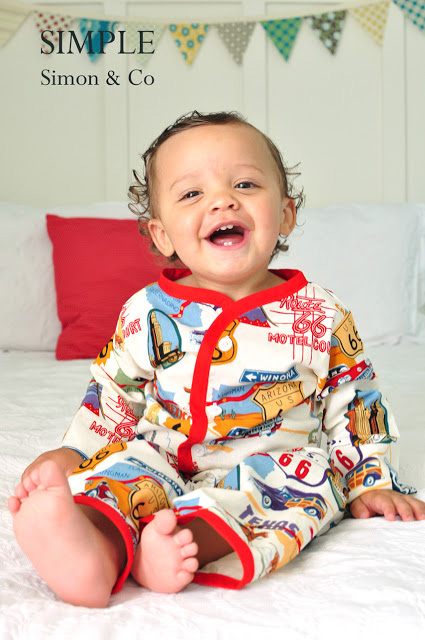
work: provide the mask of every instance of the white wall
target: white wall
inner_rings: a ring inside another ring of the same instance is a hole
[[[254,124],[266,131],[279,145],[289,163],[299,163],[309,206],[355,201],[364,202],[425,201],[425,175],[423,155],[425,141],[425,37],[392,3],[383,48],[376,45],[353,18],[348,15],[340,46],[335,56],[331,56],[306,23],[302,25],[289,63],[282,58],[260,25],[256,26],[242,66],[236,65],[215,31],[211,30],[191,68],[185,63],[169,33],[165,32],[150,62],[142,69],[156,78],[152,86],[131,86],[125,79],[119,87],[103,84],[109,68],[125,78],[130,70],[139,66],[132,56],[119,55],[112,48],[95,64],[85,55],[41,55],[39,36],[30,18],[0,52],[1,114],[0,199],[13,202],[49,205],[125,199],[132,169],[140,166],[138,156],[164,127],[182,113],[195,108],[206,111],[236,108]],[[323,2],[270,2],[259,0],[134,1],[74,2],[54,2],[60,10],[179,19],[194,21],[215,17],[274,14],[287,9],[320,11]],[[62,74],[98,74],[100,86],[41,86],[41,71],[44,67]]]

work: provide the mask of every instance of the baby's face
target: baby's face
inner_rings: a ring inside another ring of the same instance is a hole
[[[231,284],[236,281],[245,280],[267,270],[270,256],[276,244],[279,233],[290,234],[288,214],[294,214],[292,201],[283,194],[277,167],[263,137],[254,128],[241,124],[196,126],[171,137],[159,148],[155,159],[153,189],[156,217],[149,222],[149,228],[155,244],[164,255],[171,256],[175,251],[192,273],[197,285],[213,288],[220,283]]]

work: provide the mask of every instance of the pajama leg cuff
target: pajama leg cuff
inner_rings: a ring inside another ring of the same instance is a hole
[[[203,571],[199,571],[195,574],[193,582],[199,584],[210,586],[232,589],[240,589],[253,580],[254,574],[254,560],[249,546],[234,529],[229,526],[220,516],[206,509],[201,509],[191,513],[179,514],[178,510],[175,510],[177,517],[178,524],[182,526],[188,523],[196,517],[202,518],[206,522],[221,536],[226,540],[236,553],[242,566],[243,574],[241,579],[234,578],[229,576],[217,573],[210,573]]]
[[[252,580],[254,575],[254,563],[252,554],[248,544],[219,516],[206,509],[199,509],[194,512],[181,515],[176,509],[177,523],[182,526],[186,525],[196,517],[200,517],[205,521],[220,535],[227,541],[237,554],[242,566],[243,574],[241,580],[217,573],[197,572],[194,577],[194,583],[210,586],[232,589],[240,589]],[[127,562],[122,572],[115,583],[112,593],[116,593],[121,589],[131,570],[138,541],[135,534],[122,515],[115,509],[103,501],[83,494],[78,494],[74,496],[75,503],[86,505],[96,509],[105,515],[117,528],[123,537],[127,555]],[[153,514],[140,520],[141,528],[154,518]]]
[[[116,593],[121,589],[131,570],[138,540],[136,539],[134,534],[122,515],[115,509],[103,501],[96,498],[90,497],[84,494],[76,494],[74,498],[75,503],[89,506],[101,512],[116,526],[123,538],[127,555],[127,560],[125,568],[118,578],[111,593]]]

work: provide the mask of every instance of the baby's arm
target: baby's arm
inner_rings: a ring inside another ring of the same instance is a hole
[[[398,514],[404,520],[424,519],[425,511],[424,503],[410,496],[414,488],[402,485],[398,480],[396,471],[392,465],[392,445],[399,437],[395,420],[387,400],[381,393],[370,361],[364,354],[363,345],[351,316],[339,303],[337,307],[341,314],[335,316],[332,335],[329,364],[326,381],[319,395],[324,411],[323,423],[328,439],[329,453],[334,466],[346,480],[348,492],[348,504],[355,518],[368,518],[375,515],[384,515],[387,520],[394,520]]]
[[[23,480],[46,460],[54,460],[68,477],[85,460],[107,445],[115,442],[134,438],[137,422],[145,406],[145,399],[143,388],[146,381],[145,377],[154,377],[137,365],[132,356],[133,351],[140,355],[141,345],[147,345],[147,337],[131,333],[124,344],[122,332],[125,311],[127,323],[132,321],[134,314],[138,320],[143,311],[137,304],[142,292],[133,297],[136,302],[134,313],[130,300],[124,305],[118,324],[116,333],[93,363],[91,367],[92,377],[85,397],[62,441],[62,447],[43,453],[26,468],[22,476]]]
[[[350,505],[350,510],[353,517],[364,519],[377,515],[383,515],[387,520],[394,521],[397,515],[404,521],[425,520],[425,503],[415,498],[410,495],[402,494],[396,491],[387,489],[385,490],[371,490],[364,493],[354,499]]]
[[[52,460],[56,462],[68,478],[71,475],[75,468],[84,460],[83,456],[73,449],[65,447],[62,447],[57,449],[51,450],[43,453],[26,468],[22,475],[22,481],[35,469],[47,460]]]

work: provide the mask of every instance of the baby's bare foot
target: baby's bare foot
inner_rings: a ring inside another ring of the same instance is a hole
[[[8,507],[13,517],[14,532],[19,545],[39,574],[59,597],[72,604],[90,607],[105,607],[108,603],[111,591],[117,578],[104,555],[108,550],[103,542],[101,533],[74,502],[66,477],[58,465],[52,461],[46,461],[29,474],[16,488],[15,495],[9,499]]]
[[[192,531],[177,526],[177,518],[172,510],[162,510],[156,514],[154,519],[143,529],[140,542],[137,549],[132,569],[132,575],[138,583],[153,591],[165,593],[176,593],[180,591],[191,582],[199,565],[196,555],[198,551],[198,546],[193,540]]]

